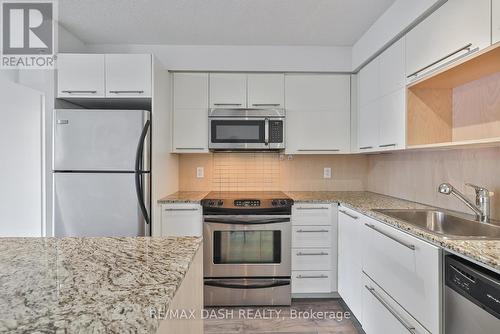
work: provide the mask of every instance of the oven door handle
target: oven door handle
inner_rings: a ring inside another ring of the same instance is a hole
[[[269,288],[283,286],[290,285],[290,281],[288,280],[274,280],[269,283],[262,284],[243,284],[229,283],[225,283],[218,281],[206,281],[205,280],[204,285],[216,287],[226,288],[241,289],[252,289]]]
[[[205,223],[216,223],[234,225],[257,225],[270,224],[279,223],[290,222],[290,218],[278,218],[262,219],[258,219],[240,220],[232,218],[228,219],[215,218],[211,218],[205,217],[204,220]]]

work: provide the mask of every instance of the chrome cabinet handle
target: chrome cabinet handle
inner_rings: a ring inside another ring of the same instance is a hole
[[[298,149],[297,151],[308,152],[306,151],[315,152],[327,151],[336,152],[340,151],[340,149]]]
[[[464,50],[467,50],[468,52],[467,54],[475,51],[477,49],[471,50],[472,44],[473,43],[468,43],[468,44],[450,53],[435,61],[430,64],[425,66],[409,75],[406,77],[409,78],[415,76],[416,76],[421,72],[445,60],[450,57]]]
[[[144,92],[144,90],[110,90],[109,93],[119,94],[123,94],[130,93],[128,94],[134,93],[143,94]]]
[[[181,150],[203,150],[206,148],[196,147],[177,147],[174,149]]]
[[[255,107],[260,106],[279,106],[282,104],[276,103],[268,103],[270,104],[262,103],[255,103],[257,104],[252,104],[252,106],[257,106]]]
[[[365,285],[365,287],[387,310],[388,311],[402,324],[410,333],[415,334],[415,327],[410,326],[383,300],[383,298],[376,293],[374,288]]]
[[[297,252],[296,255],[299,256],[325,256],[329,254],[327,252],[323,252],[309,253]]]
[[[200,209],[198,208],[168,208],[164,209],[164,211],[197,211]]]
[[[243,104],[239,103],[214,103],[215,106],[240,106]]]
[[[392,144],[386,144],[380,145],[378,146],[382,148],[385,147],[390,147],[394,146],[395,148],[396,144],[394,143]]]
[[[295,209],[300,210],[327,210],[331,208],[327,207],[298,207]]]
[[[320,274],[322,275],[297,275],[296,278],[299,279],[306,279],[310,278],[314,279],[323,278],[328,278],[328,276],[326,275]]]
[[[63,93],[74,94],[95,94],[98,92],[95,90],[62,90]]]
[[[331,231],[326,229],[316,230],[304,230],[300,229],[295,232],[302,233],[324,233],[329,232]]]
[[[360,218],[359,217],[351,214],[343,210],[340,210],[338,211],[356,220]]]
[[[371,149],[374,147],[372,146],[366,146],[362,147],[359,147],[359,149]]]
[[[405,242],[400,240],[385,232],[378,229],[372,224],[365,223],[365,227],[366,226],[383,235],[387,237],[412,250],[415,250],[415,246],[416,245],[408,244]]]

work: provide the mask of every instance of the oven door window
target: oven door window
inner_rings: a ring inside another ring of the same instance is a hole
[[[265,120],[211,120],[211,142],[216,143],[265,143]]]
[[[281,231],[272,231],[268,230],[258,231],[253,230],[251,231],[214,231],[213,240],[214,253],[213,258],[214,264],[277,264],[281,262]]]

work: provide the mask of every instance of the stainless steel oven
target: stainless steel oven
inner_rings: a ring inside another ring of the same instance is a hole
[[[205,289],[205,305],[210,306],[251,305],[289,305],[291,301],[290,279],[291,275],[291,224],[290,220],[291,200],[283,198],[279,199],[233,198],[225,199],[211,198],[203,201],[204,213],[203,233],[204,237],[204,267]]]
[[[209,112],[209,149],[214,150],[281,150],[285,148],[285,109],[211,109]]]

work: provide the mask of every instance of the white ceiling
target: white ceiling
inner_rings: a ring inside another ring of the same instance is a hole
[[[307,45],[330,46],[351,46],[395,0],[60,0],[59,19],[64,27],[85,42],[91,44],[171,44],[194,45]]]

